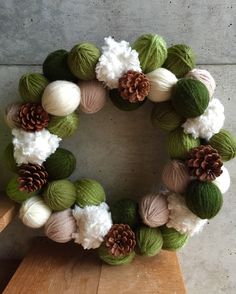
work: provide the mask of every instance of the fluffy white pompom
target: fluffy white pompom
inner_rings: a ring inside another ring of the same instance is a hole
[[[184,128],[184,132],[188,134],[193,134],[191,135],[195,138],[199,137],[202,138],[209,140],[214,134],[218,133],[223,126],[225,118],[224,111],[224,107],[218,99],[214,98],[209,102],[209,104],[207,108],[204,113],[200,116],[195,118],[191,118],[187,119],[185,123],[181,126]]]
[[[203,220],[198,217],[190,211],[187,207],[185,203],[185,199],[180,195],[175,193],[173,193],[168,196],[167,201],[168,199],[168,209],[170,210],[169,219],[168,223],[166,225],[167,227],[175,229],[181,233],[185,233],[191,236],[201,231],[203,227],[207,222],[207,219]]]
[[[221,168],[223,172],[222,173],[219,177],[216,178],[213,182],[220,190],[222,194],[226,193],[228,190],[230,186],[230,182],[231,182],[229,173],[227,169],[223,166]]]
[[[102,48],[102,54],[100,57],[96,67],[96,74],[98,80],[104,82],[105,85],[111,89],[118,88],[118,82],[120,77],[129,70],[133,70],[141,73],[141,69],[137,51],[132,49],[129,45],[129,43],[125,41],[117,42],[111,37],[107,37],[105,40],[105,44]]]
[[[42,131],[34,132],[26,132],[21,129],[12,129],[12,133],[14,137],[13,139],[14,151],[14,157],[18,165],[25,163],[42,164],[51,154],[55,152],[58,147],[61,140],[57,135],[51,134],[48,130],[44,129]]]
[[[103,241],[103,239],[110,229],[112,225],[111,213],[109,211],[109,206],[104,202],[97,206],[87,206],[81,209],[79,206],[75,206],[75,209],[73,210],[73,214],[77,222],[77,233],[74,233],[71,237],[75,239],[75,242],[82,245],[84,249],[89,249],[93,248],[94,249],[99,247]]]

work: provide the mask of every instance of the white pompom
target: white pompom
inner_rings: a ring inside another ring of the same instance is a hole
[[[42,105],[45,111],[49,113],[50,114],[57,116],[66,116],[70,114],[76,110],[80,103],[81,94],[80,91],[79,87],[75,84],[71,82],[67,81],[56,81],[49,84],[44,91],[42,98]]]
[[[198,138],[198,137],[209,140],[213,135],[218,133],[223,126],[225,118],[224,111],[224,107],[220,101],[218,100],[220,99],[213,98],[209,103],[208,107],[207,108],[204,113],[200,116],[195,118],[191,118],[187,119],[185,123],[181,126],[184,128],[184,132],[187,134],[192,134],[193,138]]]
[[[109,206],[104,202],[97,206],[86,206],[83,208],[78,207],[80,206],[75,206],[75,209],[73,210],[73,214],[77,222],[77,233],[72,234],[72,238],[74,238],[76,243],[81,244],[84,249],[89,249],[93,248],[94,249],[99,247],[103,241],[104,238],[110,229],[112,225],[111,213],[109,211]]]
[[[23,202],[19,212],[19,217],[26,226],[33,228],[39,228],[45,225],[50,216],[52,212],[51,210],[46,204],[43,200],[43,199],[37,196],[35,196],[30,198]]]
[[[168,70],[164,68],[159,68],[147,74],[146,75],[151,84],[150,91],[148,95],[148,99],[154,102],[162,102],[170,99],[172,93],[173,87],[177,82],[178,81],[176,77],[173,73]]]
[[[223,166],[221,168],[223,172],[222,173],[219,177],[216,178],[213,182],[220,190],[222,194],[226,193],[228,190],[230,186],[230,182],[231,182],[229,173],[227,169]]]

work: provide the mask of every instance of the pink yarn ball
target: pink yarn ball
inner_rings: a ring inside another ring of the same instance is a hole
[[[18,118],[18,114],[21,106],[21,103],[13,103],[9,105],[8,105],[5,110],[5,121],[8,126],[8,127],[13,128],[18,128],[20,127],[20,123]]]
[[[150,227],[156,227],[161,226],[167,223],[168,222],[169,212],[168,207],[168,203],[165,195],[159,194],[149,194],[151,195],[147,195],[141,199],[139,206],[139,212],[142,219],[143,223]]]
[[[78,84],[81,91],[81,95],[80,108],[83,112],[90,114],[95,113],[102,109],[104,106],[106,102],[107,92],[106,90],[101,83],[96,80],[91,80],[93,81],[80,81]]]
[[[164,184],[169,190],[180,194],[184,193],[190,180],[190,176],[189,175],[188,170],[184,163],[181,162],[176,160],[172,160],[172,161],[166,164],[163,170],[162,176],[162,180]]]
[[[66,210],[58,212],[53,213],[50,217],[45,225],[44,232],[45,230],[45,235],[50,239],[56,242],[60,243],[64,243],[69,242],[72,238],[72,234],[76,232],[76,221],[73,216],[72,214],[72,210],[70,209],[66,209]]]

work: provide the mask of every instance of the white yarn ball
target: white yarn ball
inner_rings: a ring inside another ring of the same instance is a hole
[[[26,226],[33,228],[39,228],[45,225],[50,216],[52,212],[51,210],[46,204],[43,200],[43,199],[37,196],[35,196],[30,198],[23,202],[19,212],[19,217]]]
[[[178,81],[176,77],[173,73],[168,70],[164,68],[159,68],[147,74],[146,75],[148,79],[150,82],[151,88],[150,86],[150,91],[148,95],[148,99],[154,102],[162,102],[170,99],[172,93],[173,87],[177,82]]]
[[[66,116],[70,114],[76,110],[80,103],[81,96],[80,89],[77,85],[71,82],[67,81],[54,81],[48,85],[44,91],[42,98],[42,105],[45,111],[49,113],[50,114],[57,116]]]
[[[216,178],[213,182],[220,190],[222,194],[226,193],[228,190],[230,186],[231,180],[230,181],[230,176],[228,171],[223,165],[221,168],[223,172],[222,173],[219,177]]]

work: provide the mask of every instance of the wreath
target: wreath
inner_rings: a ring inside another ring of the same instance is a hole
[[[19,217],[25,225],[34,228],[44,227],[46,236],[56,242],[64,243],[73,240],[85,249],[98,249],[99,257],[107,263],[113,265],[127,264],[133,260],[136,254],[151,256],[158,254],[162,250],[176,250],[185,245],[189,237],[201,231],[204,225],[220,211],[223,201],[222,194],[226,192],[230,185],[230,175],[222,163],[235,157],[236,143],[235,137],[227,130],[222,129],[225,117],[223,104],[213,96],[216,85],[214,79],[207,70],[195,68],[195,55],[190,47],[180,44],[169,47],[160,35],[144,34],[137,39],[132,46],[126,41],[117,42],[113,37],[105,37],[105,43],[101,50],[91,43],[83,42],[76,45],[70,51],[58,50],[48,55],[43,64],[43,73],[29,73],[22,76],[19,82],[19,92],[23,101],[9,105],[6,110],[6,122],[12,130],[13,139],[6,149],[5,156],[10,167],[17,175],[8,182],[6,191],[9,198],[21,204]],[[167,149],[171,160],[165,165],[162,175],[163,189],[144,196],[139,202],[132,199],[120,199],[108,207],[103,186],[94,179],[83,178],[73,182],[68,179],[76,167],[76,157],[68,150],[59,147],[60,140],[73,134],[79,126],[79,111],[92,114],[102,109],[107,99],[108,94],[113,103],[122,110],[132,111],[140,107],[148,100],[152,102],[154,107],[150,117],[154,126],[168,132]]]

